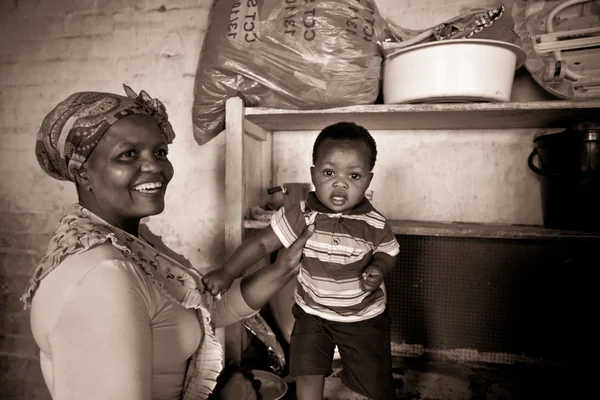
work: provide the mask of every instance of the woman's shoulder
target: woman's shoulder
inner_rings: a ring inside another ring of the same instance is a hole
[[[106,242],[96,245],[79,254],[70,255],[66,257],[62,264],[76,264],[80,265],[101,263],[105,261],[111,261],[126,260],[126,258],[120,250],[106,241]]]
[[[104,243],[92,247],[84,252],[77,254],[72,254],[67,256],[46,276],[39,283],[39,288],[37,289],[32,302],[35,303],[36,298],[45,297],[66,301],[70,295],[82,282],[90,277],[98,278],[107,275],[111,275],[110,271],[118,269],[123,271],[122,275],[126,280],[130,279],[127,276],[134,272],[135,268],[118,249],[108,243]]]
[[[108,243],[94,246],[83,253],[69,255],[53,270],[39,282],[39,286],[32,299],[31,312],[31,323],[33,334],[43,351],[47,336],[54,328],[63,310],[72,302],[74,297],[81,297],[87,294],[97,297],[97,292],[91,289],[100,288],[114,298],[134,295],[149,310],[150,296],[149,286],[137,267],[127,260],[120,251]]]
[[[49,273],[40,283],[39,291],[45,286],[49,286],[57,288],[66,293],[71,289],[78,285],[91,274],[96,278],[115,275],[110,271],[119,271],[121,272],[112,279],[126,280],[125,281],[133,280],[137,281],[140,275],[136,266],[126,258],[124,254],[117,248],[107,242],[93,246],[84,252],[77,254],[72,254],[65,257],[56,268]]]

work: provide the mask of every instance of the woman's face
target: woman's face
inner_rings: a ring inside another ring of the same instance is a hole
[[[135,230],[141,218],[161,213],[164,208],[164,199],[167,186],[174,174],[173,167],[167,157],[168,147],[161,135],[159,128],[152,118],[146,115],[135,114],[121,119],[109,128],[84,164],[82,187],[80,198],[81,204],[105,220],[122,228],[135,224]]]

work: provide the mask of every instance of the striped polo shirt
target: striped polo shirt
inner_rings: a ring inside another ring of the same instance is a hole
[[[318,200],[314,192],[310,192],[306,200],[296,204],[289,209],[281,208],[271,218],[271,227],[283,245],[287,248],[294,242],[309,224],[315,223],[315,231],[305,245],[296,287],[294,295],[296,303],[307,313],[329,320],[343,322],[354,322],[369,319],[382,313],[386,306],[386,295],[384,285],[371,292],[364,291],[360,285],[362,272],[370,263],[374,253],[382,252],[395,257],[399,252],[399,245],[391,228],[382,214],[375,210],[369,201],[365,198],[348,213],[333,213]]]

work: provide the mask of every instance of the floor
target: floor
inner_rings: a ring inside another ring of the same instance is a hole
[[[585,371],[591,371],[590,367],[568,368],[558,365],[536,364],[489,364],[434,360],[423,357],[395,357],[393,361],[395,386],[397,395],[396,400],[544,400],[548,399],[567,400],[597,398],[595,384],[596,378],[584,378]],[[366,398],[353,392],[343,384],[340,377],[341,367],[339,360],[334,360],[332,375],[326,379],[324,394],[325,400],[365,400]],[[269,355],[264,345],[254,337],[244,357],[251,367],[270,371]],[[294,382],[287,378],[287,364],[280,374],[288,383],[288,391],[281,400],[296,400]],[[573,362],[573,365],[588,364],[582,359],[588,357],[581,351],[582,358],[580,362]],[[280,341],[287,356],[289,350],[284,341]]]
[[[395,358],[394,363],[394,374],[397,390],[397,400],[512,400],[567,399],[590,398],[577,392],[577,385],[569,378],[570,374],[564,367],[543,365],[488,365],[482,364],[432,361],[416,358]],[[334,373],[326,381],[324,395],[326,400],[365,400],[366,398],[357,394],[346,388],[339,377],[341,370],[338,362],[334,362]],[[289,382],[288,392],[282,400],[296,400],[294,382]]]

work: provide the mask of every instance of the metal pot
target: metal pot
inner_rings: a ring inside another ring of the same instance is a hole
[[[539,135],[534,138],[535,147],[528,158],[528,166],[539,175],[540,183],[541,204],[544,226],[548,228],[600,232],[600,226],[600,172],[600,122],[582,123],[558,133],[545,134]],[[533,162],[537,155],[537,165]]]

